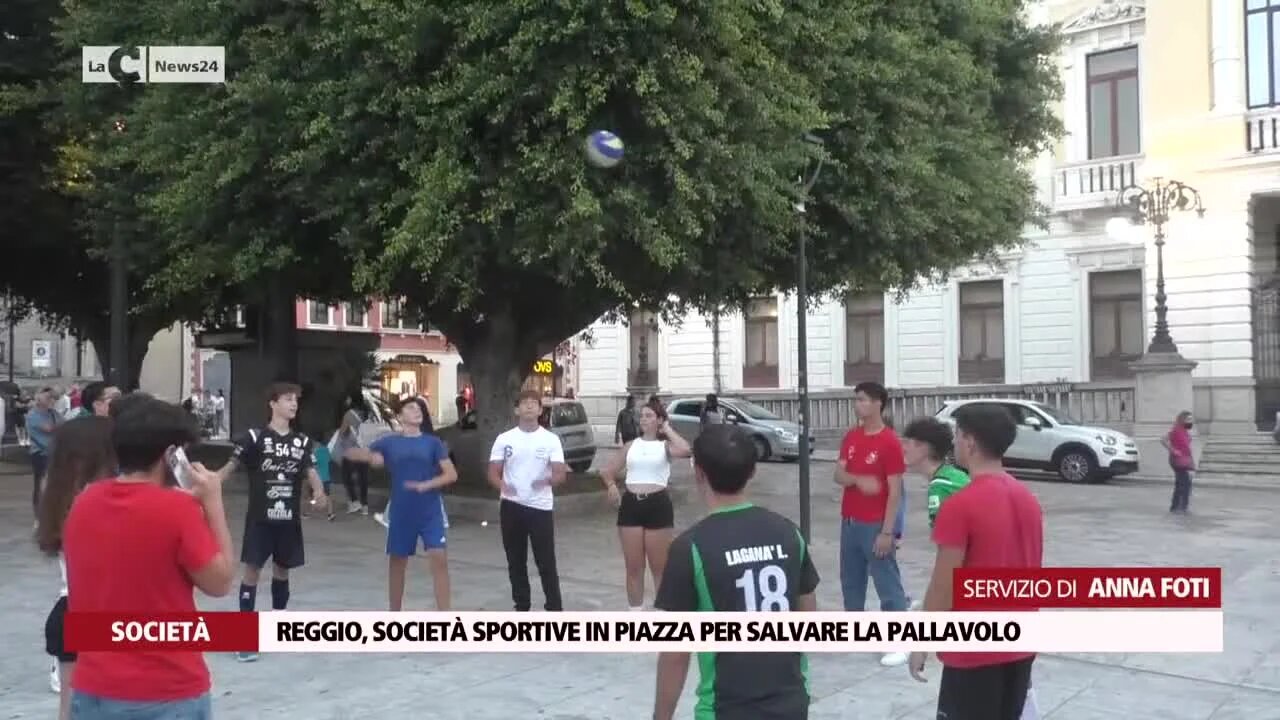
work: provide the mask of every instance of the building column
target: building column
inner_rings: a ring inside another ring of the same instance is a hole
[[[1211,56],[1213,87],[1213,111],[1221,113],[1238,113],[1244,110],[1243,29],[1242,3],[1237,0],[1211,0],[1212,47]]]

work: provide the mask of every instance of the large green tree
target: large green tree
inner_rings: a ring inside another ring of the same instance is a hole
[[[491,433],[509,418],[509,402],[533,360],[603,314],[637,304],[663,310],[741,302],[755,292],[794,285],[794,245],[802,221],[811,237],[812,286],[819,293],[863,286],[906,287],[1017,240],[1036,212],[1026,161],[1053,133],[1053,33],[1026,25],[1022,0],[795,0],[675,2],[671,0],[479,0],[463,3],[422,3],[411,0],[322,0],[306,3],[79,0],[67,28],[75,42],[108,35],[227,46],[227,87],[151,86],[132,103],[128,153],[160,181],[146,206],[167,239],[173,282],[250,271],[266,264],[294,267],[307,292],[341,294],[352,289],[408,296],[457,345],[475,381],[482,428]],[[593,128],[611,128],[627,143],[627,159],[612,171],[593,169],[581,157],[584,137]],[[809,130],[825,139],[826,168],[805,216],[795,213],[795,180],[817,151],[799,140]]]
[[[153,274],[170,267],[169,258],[147,248],[155,225],[139,210],[137,199],[148,192],[152,178],[137,173],[127,155],[118,151],[120,109],[129,107],[128,95],[116,89],[109,101],[87,109],[79,90],[79,49],[56,42],[57,23],[66,16],[61,3],[44,0],[13,0],[0,15],[0,253],[0,288],[24,316],[37,311],[45,323],[91,341],[103,369],[115,366],[110,340],[110,271],[106,249],[117,232],[126,239],[128,283],[128,357],[120,361],[136,384],[150,341],[158,331],[180,320],[202,319],[225,300],[220,288],[187,283],[180,292],[166,292],[163,298],[154,292]]]

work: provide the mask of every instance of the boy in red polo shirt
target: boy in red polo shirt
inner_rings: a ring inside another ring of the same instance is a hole
[[[845,611],[864,611],[869,576],[874,583],[882,611],[906,611],[908,605],[895,555],[895,533],[899,507],[902,501],[905,464],[903,449],[896,433],[883,422],[883,410],[888,398],[887,390],[876,382],[862,382],[854,388],[854,408],[860,425],[845,434],[835,472],[835,482],[843,487],[840,551],[841,585]],[[902,653],[891,653],[882,658],[882,665],[902,665],[908,658]]]
[[[958,567],[1003,568],[1038,568],[1042,566],[1043,515],[1036,497],[1021,483],[1002,469],[1002,456],[1014,440],[1017,430],[1013,419],[1005,409],[992,405],[974,404],[955,411],[955,449],[958,463],[970,470],[971,482],[949,498],[939,509],[932,537],[938,547],[935,566],[925,599],[924,611],[943,612],[953,610],[953,572]],[[1020,720],[1030,684],[1034,653],[938,653],[943,666],[938,703],[937,717],[949,720]],[[922,673],[927,654],[918,652],[911,655],[910,666],[912,677],[924,682]]]

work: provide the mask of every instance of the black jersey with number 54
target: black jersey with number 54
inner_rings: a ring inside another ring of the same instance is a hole
[[[250,486],[247,518],[251,521],[282,522],[301,522],[301,509],[302,481],[313,464],[313,447],[309,437],[299,432],[278,433],[269,427],[259,430],[250,430],[236,440],[232,457],[239,461],[248,473]]]
[[[796,609],[798,597],[813,593],[820,580],[798,528],[783,516],[747,503],[718,509],[673,540],[655,604],[661,610],[677,612],[710,611],[730,612],[789,611]],[[808,717],[809,696],[806,687],[807,664],[802,653],[700,653],[698,660],[701,678],[697,691],[696,720],[796,720]]]

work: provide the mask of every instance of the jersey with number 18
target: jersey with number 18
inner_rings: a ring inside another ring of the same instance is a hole
[[[786,612],[797,608],[798,599],[815,591],[819,578],[798,527],[782,516],[749,503],[717,509],[673,541],[655,603],[658,609],[676,612],[708,611],[731,612]],[[696,720],[778,720],[807,717],[808,700],[806,659],[799,653],[699,653],[698,662],[701,677],[697,690]]]

